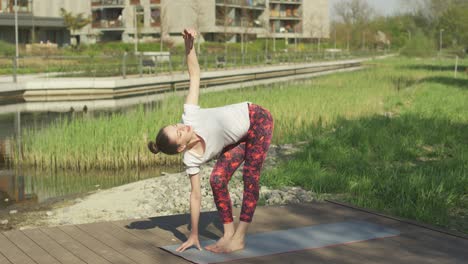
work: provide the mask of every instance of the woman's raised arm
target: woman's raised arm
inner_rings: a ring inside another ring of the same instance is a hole
[[[185,44],[185,49],[187,58],[186,58],[190,80],[189,91],[185,103],[187,104],[198,105],[199,92],[200,80],[200,69],[197,57],[195,52],[194,45],[194,40],[198,34],[192,29],[184,29],[183,36]]]

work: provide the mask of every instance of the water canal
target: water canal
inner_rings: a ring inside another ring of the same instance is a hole
[[[56,120],[79,118],[87,115],[93,118],[114,113],[124,113],[135,107],[127,107],[118,109],[89,112],[52,112],[30,113],[26,112],[6,113],[0,113],[0,210],[14,204],[19,206],[43,203],[51,199],[79,195],[100,189],[105,189],[145,179],[159,176],[164,173],[171,173],[183,170],[180,166],[166,167],[159,167],[142,170],[137,169],[131,170],[108,171],[102,170],[75,171],[69,170],[44,170],[28,167],[14,167],[9,164],[13,149],[13,143],[21,143],[21,130],[30,129],[38,130],[46,128]]]

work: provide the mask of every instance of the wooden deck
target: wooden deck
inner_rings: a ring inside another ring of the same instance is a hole
[[[19,263],[94,263],[190,263],[158,248],[160,246],[181,243],[189,233],[187,225],[190,221],[189,214],[145,219],[64,226],[58,227],[8,231],[0,233],[0,264]],[[325,202],[281,207],[258,207],[249,233],[261,232],[351,220],[363,220],[390,227],[401,231],[400,236],[341,245],[318,249],[287,253],[270,256],[239,260],[230,263],[394,263],[465,263],[468,258],[468,239],[463,234],[456,236],[436,231],[331,203]],[[222,227],[215,212],[202,213],[200,228],[202,238],[215,239],[222,234]],[[236,210],[236,216],[240,211]]]

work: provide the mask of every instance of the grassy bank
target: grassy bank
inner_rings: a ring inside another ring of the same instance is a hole
[[[340,194],[341,199],[359,206],[424,222],[451,228],[468,233],[468,105],[468,79],[466,75],[454,80],[449,64],[436,64],[432,61],[423,61],[411,62],[405,61],[392,63],[387,73],[399,72],[400,82],[390,75],[386,79],[376,78],[375,82],[361,83],[380,89],[400,83],[406,83],[400,87],[394,87],[397,91],[384,99],[383,103],[385,111],[384,116],[378,113],[354,118],[340,118],[328,126],[309,126],[309,143],[294,159],[265,174],[262,179],[264,184],[274,186],[292,185],[305,187],[321,194]]]

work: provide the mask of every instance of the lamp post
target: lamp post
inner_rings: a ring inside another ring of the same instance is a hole
[[[443,41],[442,36],[443,31],[444,33],[444,29],[440,29],[439,32],[439,54],[440,54],[442,50],[442,46],[443,42],[442,44]]]
[[[18,11],[17,0],[14,1],[14,6],[15,24],[15,49],[14,68],[14,74],[13,79],[16,84],[17,80],[17,69],[19,53],[18,44]]]

